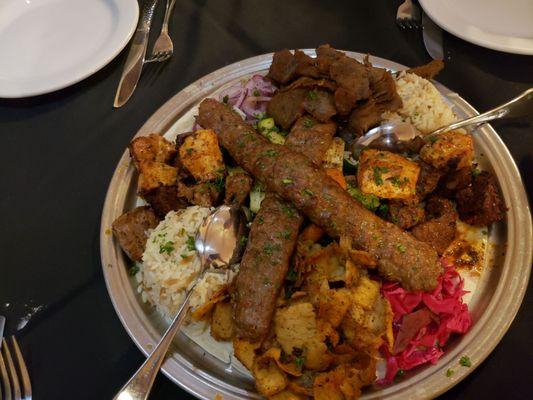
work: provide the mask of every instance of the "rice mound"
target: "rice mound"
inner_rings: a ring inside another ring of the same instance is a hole
[[[193,241],[197,231],[202,222],[212,209],[204,207],[193,206],[182,210],[169,212],[156,228],[151,231],[143,255],[139,271],[136,275],[138,283],[138,290],[142,297],[143,301],[155,306],[158,311],[168,318],[173,317],[184,299],[185,291],[191,286],[198,274],[201,266],[199,256],[194,248]],[[205,304],[214,294],[228,285],[233,279],[235,272],[230,269],[223,271],[208,270],[194,290],[190,303],[193,309]]]
[[[396,80],[396,85],[397,91],[402,100],[403,106],[395,112],[387,112],[383,113],[382,117],[387,120],[410,122],[412,124],[423,133],[428,133],[445,125],[455,122],[457,118],[451,108],[443,99],[441,94],[430,81],[411,73],[401,72]]]

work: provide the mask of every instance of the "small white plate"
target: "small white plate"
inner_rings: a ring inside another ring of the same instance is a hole
[[[518,54],[533,55],[533,0],[419,0],[422,7],[431,19],[444,30],[469,42],[491,49]]]
[[[0,97],[9,98],[27,97],[51,92],[68,86],[78,82],[94,73],[110,62],[126,45],[136,29],[139,13],[138,0],[0,0]]]

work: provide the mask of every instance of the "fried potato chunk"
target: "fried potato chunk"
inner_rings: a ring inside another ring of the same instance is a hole
[[[367,149],[361,153],[359,161],[360,163],[357,176],[358,184],[361,191],[366,194],[373,194],[381,198],[396,199],[407,199],[413,197],[416,193],[416,186],[420,170],[419,165],[399,155],[390,152],[371,149]]]
[[[233,335],[234,329],[234,325],[232,317],[232,305],[228,302],[218,302],[214,307],[212,315],[211,324],[211,335],[215,340],[220,341],[227,341],[231,339]]]
[[[325,337],[319,333],[316,315],[312,304],[308,302],[298,302],[277,310],[274,320],[274,328],[277,339],[286,354],[293,354],[294,351],[301,352],[305,359],[304,365],[307,369],[314,370],[323,370],[328,367],[332,359],[324,342]]]
[[[254,377],[257,390],[264,396],[271,396],[281,391],[286,388],[288,381],[286,374],[279,368],[275,360],[268,354],[263,355],[255,358],[252,367],[252,373]]]
[[[198,130],[187,136],[183,141],[179,147],[179,155],[181,163],[197,181],[204,182],[214,179],[222,175],[224,169],[224,165],[221,151],[218,144],[216,133],[212,130]]]
[[[233,341],[233,345],[234,353],[236,357],[248,370],[252,370],[253,363],[256,357],[256,350],[261,347],[261,343],[257,342],[253,343],[241,338],[234,337]]]
[[[420,152],[420,156],[423,161],[438,169],[450,168],[454,170],[464,168],[470,168],[473,160],[474,149],[473,148],[473,140],[471,135],[465,134],[455,131],[451,131],[437,136],[435,141],[428,143],[421,148]]]
[[[170,163],[176,154],[176,148],[174,144],[157,134],[153,133],[147,136],[142,136],[134,139],[129,146],[130,154],[137,169],[140,169],[140,166],[143,162],[152,161],[164,163]]]

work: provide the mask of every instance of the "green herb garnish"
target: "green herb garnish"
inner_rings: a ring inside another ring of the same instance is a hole
[[[382,185],[383,183],[382,175],[380,174],[388,172],[388,168],[386,167],[373,166],[373,176],[374,182],[378,185]]]
[[[128,271],[128,273],[130,276],[134,276],[138,273],[140,269],[138,265],[134,264]]]
[[[314,126],[315,124],[316,123],[312,120],[308,118],[306,118],[305,120],[304,118],[303,124],[305,128],[310,128]]]
[[[283,184],[292,184],[293,182],[294,181],[290,178],[283,178],[282,181]]]
[[[162,254],[166,252],[168,254],[170,254],[174,249],[174,242],[170,241],[167,241],[167,242],[161,245],[160,244],[159,254]]]
[[[296,211],[291,207],[287,205],[284,205],[282,208],[282,210],[287,216],[292,217],[296,216]]]
[[[406,372],[402,369],[399,369],[396,374],[396,378],[397,376],[398,378],[403,376],[405,373]]]
[[[260,91],[257,89],[255,89],[252,94],[253,94],[254,97],[260,97],[261,95]]]
[[[460,365],[466,367],[471,367],[472,364],[470,358],[467,356],[462,356],[459,361]]]
[[[295,363],[297,367],[301,369],[305,363],[305,358],[303,355],[295,358]]]
[[[223,103],[226,104],[228,103],[229,97],[228,95],[225,95],[222,100]]]
[[[314,191],[313,193],[310,189],[307,188],[305,188],[301,191],[305,194],[310,195],[308,196],[312,196],[314,195]]]
[[[396,244],[396,248],[402,253],[405,253],[406,251],[406,247],[404,245],[400,244]]]
[[[195,251],[196,250],[195,243],[195,238],[192,236],[188,236],[186,243],[187,247],[187,250],[191,251]]]
[[[312,90],[308,92],[308,98],[311,100],[316,100],[318,97],[316,92]]]
[[[446,372],[446,376],[448,377],[452,377],[450,376],[454,375],[455,371],[454,370],[450,368],[450,370],[449,368]]]
[[[349,194],[363,205],[363,206],[371,211],[375,211],[380,205],[379,198],[372,194],[366,194],[362,193],[360,189],[352,186],[348,186],[347,190]]]

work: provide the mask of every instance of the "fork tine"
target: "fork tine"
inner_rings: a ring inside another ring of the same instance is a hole
[[[0,350],[0,382],[5,394],[4,400],[12,400],[11,393],[11,387],[8,376],[5,362],[1,352]],[[0,348],[2,348],[2,342],[0,342]]]
[[[20,374],[20,378],[22,386],[22,392],[25,399],[31,399],[32,396],[31,383],[28,371],[21,352],[18,342],[15,337],[16,336],[11,336],[11,340],[14,353],[14,357],[16,361]]]
[[[11,384],[12,390],[12,394],[13,400],[21,400],[21,396],[20,387],[18,380],[17,372],[14,365],[11,353],[8,347],[5,339],[2,339],[3,348],[4,356]]]

